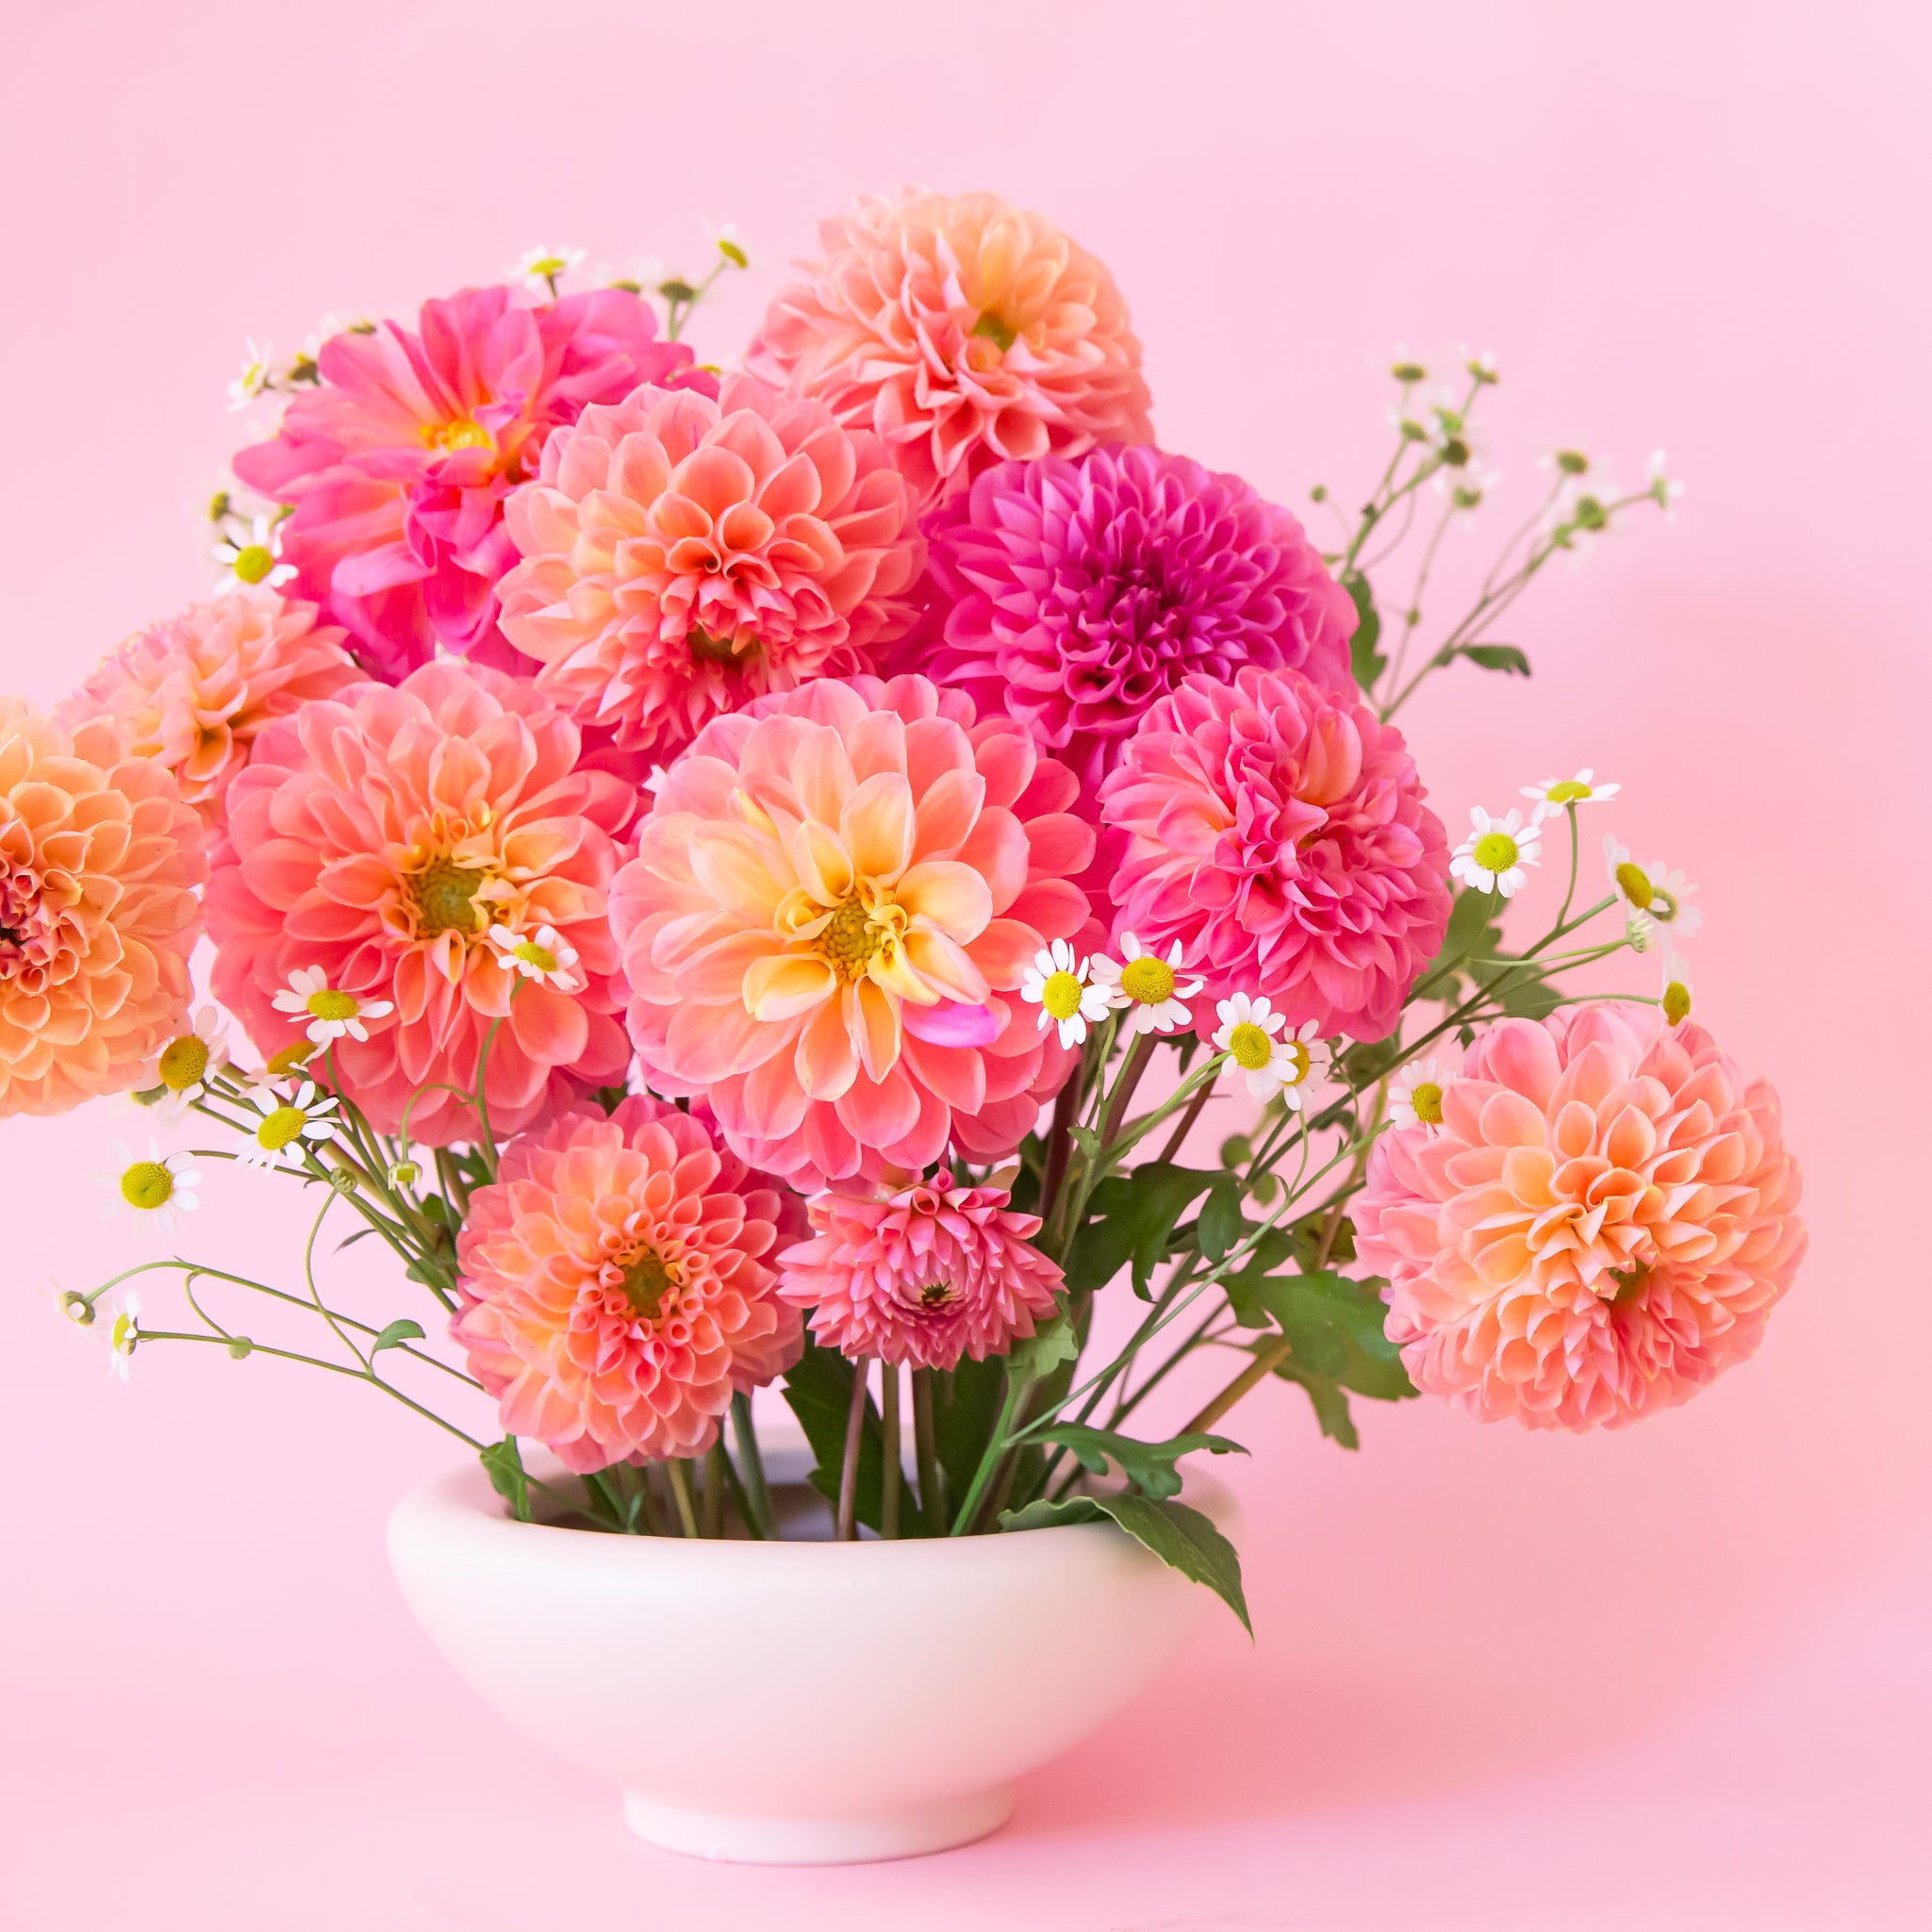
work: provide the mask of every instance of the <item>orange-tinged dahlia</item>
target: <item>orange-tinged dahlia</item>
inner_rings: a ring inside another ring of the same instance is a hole
[[[202,824],[162,766],[130,753],[125,731],[111,718],[96,718],[71,732],[16,697],[0,697],[0,1115],[61,1113],[88,1098],[126,1088],[172,1038],[186,1031],[190,990],[188,962],[200,924],[195,889],[207,878]]]
[[[507,1147],[495,1182],[475,1192],[459,1245],[463,1308],[451,1328],[473,1372],[499,1402],[504,1429],[545,1442],[571,1470],[595,1471],[616,1462],[699,1455],[712,1445],[732,1396],[771,1380],[800,1358],[802,1317],[774,1294],[775,1273],[766,1261],[787,1216],[785,1197],[717,1144],[700,1120],[647,1097],[630,1097],[607,1119],[597,1108],[578,1108]]]

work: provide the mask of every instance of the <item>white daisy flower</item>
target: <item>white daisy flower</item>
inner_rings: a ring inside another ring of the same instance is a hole
[[[1430,487],[1434,494],[1448,498],[1452,512],[1466,514],[1478,508],[1502,481],[1502,473],[1493,468],[1452,468],[1445,466],[1431,478]],[[1461,527],[1469,527],[1466,520]]]
[[[1669,477],[1666,472],[1666,454],[1661,448],[1652,452],[1647,468],[1646,482],[1648,492],[1664,509],[1667,522],[1676,522],[1676,504],[1683,496],[1686,487],[1682,480]]]
[[[177,1231],[177,1214],[195,1211],[199,1201],[194,1190],[201,1184],[201,1175],[190,1166],[191,1156],[184,1151],[162,1156],[156,1141],[150,1138],[144,1157],[118,1139],[112,1144],[116,1166],[94,1177],[107,1190],[102,1217],[111,1218],[124,1213],[138,1225],[153,1225],[171,1237]]]
[[[1313,1065],[1307,1044],[1298,1034],[1282,1041],[1274,1037],[1285,1024],[1285,1015],[1274,1012],[1267,998],[1237,993],[1216,1003],[1216,1016],[1223,1022],[1211,1040],[1217,1050],[1228,1054],[1244,1074],[1250,1096],[1264,1099],[1280,1094],[1288,1105],[1298,1110],[1300,1098],[1293,1090],[1305,1081]]]
[[[487,933],[501,964],[520,976],[567,993],[582,992],[588,981],[578,969],[579,954],[548,923],[539,927],[534,935],[520,934],[507,926],[496,924],[489,927]]]
[[[209,1078],[227,1065],[229,1059],[225,1029],[220,1012],[206,1004],[192,1015],[191,1031],[172,1040],[157,1058],[150,1077],[140,1082],[145,1087],[160,1086],[166,1091],[149,1105],[152,1117],[168,1124],[179,1123],[195,1103],[207,1097]]]
[[[1687,962],[1667,944],[1661,949],[1661,1001],[1664,1019],[1674,1027],[1688,1018],[1693,1009],[1693,989]]]
[[[584,249],[553,249],[539,245],[529,248],[503,272],[506,279],[520,280],[534,292],[555,296],[557,278],[578,268],[586,256]]]
[[[138,1289],[126,1289],[107,1329],[109,1372],[124,1382],[130,1379],[132,1358],[140,1338],[138,1323],[140,1302]]]
[[[1594,783],[1593,768],[1582,768],[1570,779],[1552,778],[1522,787],[1521,795],[1537,802],[1537,817],[1567,806],[1610,800],[1621,790],[1620,782]]]
[[[1619,899],[1631,910],[1668,929],[1673,939],[1688,940],[1701,928],[1702,911],[1684,903],[1698,888],[1688,883],[1681,871],[1668,868],[1660,861],[1640,866],[1633,862],[1629,850],[1607,834],[1604,842],[1607,875]]]
[[[249,1071],[245,1076],[247,1082],[256,1088],[281,1088],[298,1078],[318,1050],[313,1043],[305,1037],[290,1043],[269,1057],[263,1067]]]
[[[217,588],[217,595],[230,594],[245,586],[260,586],[278,590],[298,574],[294,566],[280,561],[283,553],[279,522],[263,513],[251,520],[248,542],[239,544],[225,538],[212,548],[211,556],[225,567],[226,573]]]
[[[1111,1007],[1105,987],[1088,983],[1089,961],[1077,959],[1065,939],[1054,939],[1049,949],[1041,950],[1022,975],[1021,999],[1041,1008],[1038,1026],[1043,1032],[1051,1022],[1057,1022],[1062,1048],[1071,1048],[1084,1042],[1090,1024],[1105,1017]]]
[[[592,269],[592,279],[603,286],[636,293],[654,292],[663,282],[670,277],[666,260],[656,256],[635,256],[621,266],[601,259]]]
[[[272,343],[266,340],[260,343],[250,338],[245,339],[243,366],[239,373],[226,385],[229,413],[236,413],[247,408],[267,391],[272,375]]]
[[[50,1277],[45,1283],[33,1292],[41,1298],[51,1301],[63,1316],[75,1327],[92,1326],[96,1318],[93,1303],[87,1296],[64,1288]]]
[[[1450,868],[1452,875],[1473,887],[1510,899],[1526,883],[1526,867],[1541,864],[1540,820],[1533,816],[1526,826],[1521,810],[1513,807],[1502,819],[1494,819],[1481,807],[1472,807],[1472,834],[1455,850]]]
[[[392,1001],[366,999],[329,986],[323,967],[317,966],[297,969],[290,974],[288,987],[272,996],[276,1011],[308,1016],[307,1038],[318,1047],[325,1047],[335,1039],[346,1036],[364,1042],[368,1037],[365,1022],[385,1017],[393,1011]]]
[[[335,1138],[339,1123],[330,1117],[339,1106],[335,1096],[319,1097],[314,1082],[304,1080],[291,1096],[272,1108],[256,1106],[258,1121],[251,1144],[238,1157],[243,1164],[265,1169],[304,1167],[306,1148],[325,1144]]]
[[[1444,1064],[1434,1056],[1404,1066],[1388,1090],[1391,1117],[1398,1127],[1423,1127],[1432,1131],[1440,1126],[1443,1116],[1443,1097],[1450,1077]]]
[[[715,223],[705,217],[702,224],[718,252],[739,270],[751,267],[751,259],[742,241],[737,224],[732,222]]]
[[[1111,1008],[1131,1013],[1125,1024],[1127,1034],[1171,1032],[1193,1025],[1193,1016],[1185,1001],[1198,996],[1205,983],[1197,977],[1181,983],[1176,976],[1183,956],[1180,940],[1174,940],[1164,960],[1142,946],[1134,933],[1122,933],[1122,961],[1118,963],[1104,954],[1096,954],[1091,961],[1092,981],[1105,992]]]

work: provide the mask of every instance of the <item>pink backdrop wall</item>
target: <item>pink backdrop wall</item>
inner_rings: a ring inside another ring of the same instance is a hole
[[[1390,349],[1493,348],[1506,378],[1491,414],[1506,493],[1531,487],[1535,451],[1577,441],[1631,479],[1659,442],[1692,487],[1675,528],[1651,520],[1538,590],[1515,632],[1538,665],[1529,685],[1461,670],[1414,705],[1411,729],[1445,817],[1583,762],[1626,784],[1611,824],[1703,882],[1699,1008],[1741,1060],[1778,1082],[1808,1177],[1812,1258],[1759,1357],[1692,1407],[1621,1436],[1539,1440],[1416,1404],[1365,1411],[1359,1457],[1323,1444],[1292,1391],[1241,1409],[1258,1649],[1218,1616],[1179,1670],[1108,1734],[1028,1788],[1005,1835],[938,1862],[810,1874],[706,1869],[628,1841],[608,1794],[538,1756],[470,1700],[407,1623],[380,1554],[386,1506],[447,1451],[400,1411],[272,1364],[152,1350],[124,1389],[30,1291],[49,1275],[80,1286],[133,1254],[93,1219],[110,1110],[0,1129],[8,1243],[0,1314],[7,1509],[0,1544],[0,1922],[24,1928],[746,1924],[1363,1927],[1887,1926],[1918,1922],[1927,1879],[1932,1548],[1923,1386],[1925,883],[1927,305],[1923,14],[1902,6],[1086,6],[466,4],[26,5],[0,8],[0,266],[8,459],[0,469],[0,683],[51,702],[108,645],[203,586],[198,506],[236,438],[222,398],[246,330],[291,348],[326,308],[397,313],[544,241],[699,259],[702,215],[735,219],[765,264],[699,322],[701,349],[727,358],[817,215],[900,179],[991,187],[1050,212],[1114,266],[1144,338],[1161,438],[1299,506],[1317,476],[1350,491],[1378,454]],[[216,1179],[194,1233],[209,1255],[295,1260],[256,1189]]]

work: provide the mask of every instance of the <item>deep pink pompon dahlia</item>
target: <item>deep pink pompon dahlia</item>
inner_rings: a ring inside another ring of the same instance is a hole
[[[1444,1085],[1441,1126],[1396,1129],[1378,1141],[1355,1211],[1358,1255],[1389,1280],[1390,1330],[1416,1384],[1487,1420],[1511,1416],[1533,1428],[1618,1427],[1682,1401],[1758,1348],[1770,1310],[1790,1285],[1805,1251],[1798,1166],[1784,1148],[1778,1097],[1765,1081],[1747,1082],[1700,1026],[1666,1028],[1656,1010],[1606,1004],[1497,1023],[1474,1045],[1461,1076]]]
[[[746,355],[751,372],[826,403],[840,421],[884,438],[924,505],[965,487],[978,471],[1000,461],[1081,452],[1101,441],[1145,442],[1150,436],[1140,345],[1129,328],[1126,305],[1105,267],[1045,220],[984,192],[951,197],[909,190],[893,198],[869,198],[819,227],[824,259],[806,265],[810,278],[777,294]]]
[[[1440,946],[1449,915],[1448,846],[1400,733],[1359,702],[1333,694],[1297,671],[1247,669],[1227,684],[1193,675],[1150,710],[1100,792],[1102,817],[1128,844],[1112,883],[1119,931],[1132,931],[1150,951],[1181,942],[1185,968],[1209,981],[1199,1011],[1210,1029],[1215,1002],[1237,992],[1266,996],[1294,1030],[1313,1019],[1323,1033],[1379,1040],[1395,1026],[1407,990]]]
[[[803,1342],[800,1313],[775,1296],[768,1255],[784,1214],[781,1192],[718,1146],[702,1122],[646,1097],[629,1097],[608,1119],[597,1108],[578,1108],[505,1148],[496,1181],[474,1192],[458,1247],[462,1309],[451,1326],[472,1372],[496,1399],[505,1431],[543,1441],[570,1469],[588,1473],[617,1462],[698,1455],[710,1447],[733,1395],[769,1382],[797,1361]]]
[[[644,382],[715,389],[687,347],[657,339],[655,312],[640,295],[609,288],[535,305],[508,287],[488,286],[424,304],[415,331],[395,322],[330,337],[318,355],[319,386],[289,402],[277,436],[238,453],[233,467],[243,483],[296,509],[282,528],[283,554],[298,572],[292,589],[353,635],[356,653],[370,672],[392,684],[430,658],[438,645],[511,669],[515,661],[497,628],[496,582],[518,557],[502,520],[504,498],[536,471],[550,431],[575,421],[586,405],[617,401]]]
[[[594,405],[546,443],[540,478],[509,499],[506,527],[523,559],[500,585],[504,635],[538,665],[537,686],[586,726],[609,732],[618,748],[669,761],[714,717],[815,677],[869,669],[876,647],[903,631],[915,613],[905,595],[921,574],[924,550],[909,488],[876,436],[842,429],[823,404],[788,398],[751,377],[726,378],[719,398],[643,387],[618,405]]]
[[[953,1144],[978,1162],[1016,1148],[1073,1063],[1019,1005],[1024,968],[1049,940],[1075,935],[1088,918],[1087,898],[1067,881],[1089,862],[1095,835],[1071,811],[1076,782],[1009,718],[977,720],[970,701],[921,678],[820,680],[713,722],[674,765],[612,894],[612,916],[632,993],[628,1022],[649,1085],[665,1095],[705,1095],[728,1144],[746,1160],[804,1187],[932,1164]]]
[[[1087,803],[1148,709],[1192,671],[1225,682],[1245,665],[1298,669],[1341,697],[1355,694],[1347,650],[1356,612],[1294,517],[1259,497],[1245,482],[1148,446],[1104,446],[1073,459],[1052,456],[989,469],[928,520],[932,601],[925,622],[901,650],[900,665],[967,689],[983,710],[1003,709],[1028,726],[1042,748],[1075,769]]]
[[[880,1199],[829,1193],[808,1203],[813,1237],[781,1252],[779,1293],[788,1301],[815,1310],[810,1324],[817,1341],[855,1360],[876,1357],[889,1363],[951,1370],[966,1354],[977,1361],[1003,1352],[1053,1313],[1063,1270],[1030,1244],[1040,1220],[1009,1210],[1004,1190],[955,1187],[951,1174],[943,1169],[933,1178]]]

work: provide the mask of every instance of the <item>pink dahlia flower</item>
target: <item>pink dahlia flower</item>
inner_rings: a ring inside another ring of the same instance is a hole
[[[506,287],[489,286],[424,304],[416,332],[393,322],[331,337],[319,353],[320,386],[290,401],[276,437],[238,453],[233,467],[244,483],[296,509],[281,529],[284,557],[298,571],[291,589],[354,636],[357,653],[372,674],[393,683],[431,656],[437,645],[511,665],[497,627],[495,586],[517,553],[502,523],[504,498],[536,471],[550,430],[575,421],[586,405],[619,400],[641,382],[712,388],[686,347],[659,340],[650,303],[623,289],[599,289],[536,305]]]
[[[887,441],[923,505],[966,485],[977,471],[1006,459],[1077,454],[1102,440],[1143,442],[1151,437],[1139,343],[1129,329],[1127,308],[1105,267],[1049,223],[985,192],[951,197],[909,190],[896,198],[862,199],[851,214],[820,224],[824,260],[806,265],[811,277],[776,296],[746,356],[751,372],[825,402],[843,424],[872,429]]]
[[[189,959],[200,927],[195,889],[206,877],[203,827],[163,766],[130,751],[125,729],[113,718],[96,718],[70,731],[16,697],[0,696],[0,1115],[63,1113],[88,1098],[128,1088],[172,1038],[188,1031]]]
[[[943,1169],[929,1182],[919,1182],[881,1201],[831,1193],[808,1203],[813,1237],[781,1252],[779,1294],[790,1302],[817,1309],[810,1324],[817,1341],[855,1360],[876,1357],[889,1363],[949,1369],[968,1353],[976,1361],[1003,1352],[1054,1313],[1063,1270],[1029,1243],[1041,1225],[1038,1217],[1009,1211],[1004,1190],[957,1187]]]
[[[803,1340],[800,1313],[776,1296],[766,1257],[776,1242],[782,1195],[718,1145],[700,1121],[649,1098],[629,1097],[608,1119],[593,1106],[575,1109],[505,1148],[496,1182],[475,1191],[458,1247],[462,1308],[451,1326],[472,1372],[497,1400],[504,1431],[543,1441],[573,1471],[593,1472],[615,1462],[696,1456],[711,1446],[733,1395],[768,1382],[798,1361]]]
[[[1067,881],[1091,856],[1093,832],[1068,811],[1076,782],[1007,718],[976,721],[970,701],[921,678],[820,680],[711,723],[674,767],[613,890],[612,916],[633,992],[628,1023],[650,1085],[669,1095],[705,1094],[728,1144],[744,1158],[801,1186],[931,1164],[952,1141],[977,1160],[1003,1156],[1035,1125],[1041,1099],[1060,1085],[1074,1057],[1043,1038],[1016,996],[1026,966],[1048,940],[1076,933],[1088,916],[1086,897]]]
[[[319,966],[329,989],[396,1009],[364,1041],[348,1034],[332,1044],[341,1085],[383,1131],[398,1131],[406,1106],[411,1136],[433,1147],[476,1137],[474,1110],[438,1083],[474,1089],[484,1038],[500,1019],[487,1061],[487,1099],[493,1131],[515,1131],[592,1086],[621,1080],[628,1063],[606,900],[636,795],[612,774],[580,768],[578,728],[524,683],[481,668],[439,659],[394,687],[365,682],[268,726],[228,794],[228,831],[208,892],[208,924],[218,949],[211,985],[266,1056],[301,1036],[301,1022],[275,1006],[293,974]],[[532,935],[547,926],[575,953],[572,991],[522,978],[489,930]]]
[[[785,399],[764,384],[743,376],[726,379],[719,398],[643,387],[617,405],[594,406],[546,444],[540,479],[509,499],[506,526],[523,559],[502,582],[503,627],[513,645],[540,663],[537,686],[586,726],[611,731],[618,748],[669,759],[715,716],[817,676],[867,669],[873,647],[906,627],[913,608],[901,596],[920,575],[924,553],[909,491],[876,437],[842,430],[822,404]]]
[[[1535,1428],[1617,1427],[1683,1400],[1758,1347],[1770,1309],[1791,1284],[1807,1242],[1797,1213],[1800,1173],[1783,1144],[1778,1098],[1765,1081],[1748,1082],[1700,1026],[1665,1029],[1655,1009],[1604,1005],[1560,1011],[1541,1023],[1508,1018],[1487,1031],[1442,1093],[1440,1127],[1397,1129],[1378,1141],[1355,1212],[1358,1254],[1389,1280],[1390,1330],[1416,1384],[1487,1420],[1510,1415]]]
[[[1112,887],[1121,926],[1156,951],[1179,939],[1186,967],[1209,981],[1197,1013],[1212,1016],[1215,1001],[1238,992],[1267,997],[1294,1030],[1313,1019],[1323,1033],[1379,1039],[1393,1028],[1409,987],[1442,943],[1450,906],[1447,844],[1400,734],[1360,702],[1331,694],[1297,671],[1244,668],[1229,685],[1192,675],[1150,710],[1100,792],[1102,816],[1128,842]]]
[[[1245,482],[1148,446],[1114,445],[1070,459],[1052,456],[989,469],[927,520],[931,580],[936,591],[924,624],[901,650],[900,664],[967,689],[983,711],[1003,709],[1028,726],[1042,748],[1073,767],[1087,802],[1149,706],[1192,672],[1225,682],[1245,665],[1298,669],[1341,697],[1355,695],[1348,648],[1355,610],[1292,515],[1260,499]]]
[[[134,754],[153,759],[173,772],[183,796],[212,832],[223,826],[225,789],[246,762],[252,743],[267,723],[314,698],[329,697],[362,676],[342,647],[343,632],[317,622],[313,605],[287,603],[272,590],[247,587],[203,603],[126,640],[58,708],[57,717],[73,727],[91,717],[109,714],[126,726]]]

